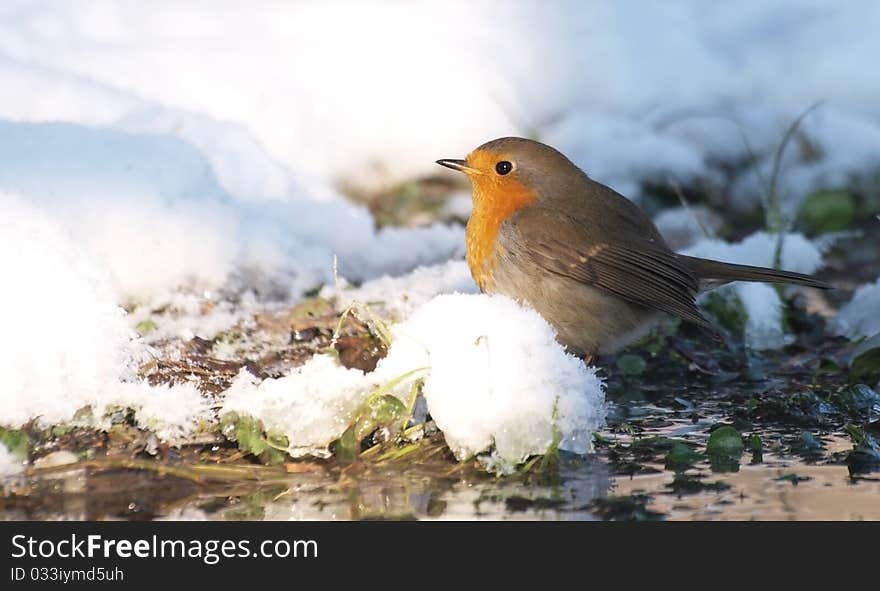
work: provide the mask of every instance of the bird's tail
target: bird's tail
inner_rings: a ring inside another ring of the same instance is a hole
[[[824,281],[810,275],[768,268],[735,264],[681,255],[680,257],[701,281],[715,286],[734,281],[747,281],[792,284],[824,289],[830,289],[831,285]]]

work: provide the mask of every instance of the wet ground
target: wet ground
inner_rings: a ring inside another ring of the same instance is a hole
[[[111,435],[95,433],[91,443],[77,435],[78,444],[107,452],[72,464],[39,462],[22,477],[8,481],[0,505],[2,519],[268,519],[440,519],[789,520],[880,519],[880,397],[872,387],[850,383],[847,372],[834,364],[852,347],[842,339],[803,336],[784,351],[759,357],[718,345],[715,350],[697,350],[699,334],[658,335],[617,358],[605,360],[611,411],[608,427],[596,436],[596,453],[586,458],[561,455],[558,465],[545,466],[538,460],[520,473],[497,479],[473,464],[456,464],[437,432],[420,440],[413,452],[394,458],[395,445],[386,445],[352,463],[328,460],[289,461],[269,467],[225,444],[159,450],[150,456],[144,443],[120,427]]]

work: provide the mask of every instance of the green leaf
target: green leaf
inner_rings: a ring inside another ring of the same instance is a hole
[[[27,434],[23,431],[4,428],[0,426],[0,444],[4,444],[16,458],[23,460],[27,460],[30,444],[30,440]]]
[[[738,471],[740,459],[744,449],[744,444],[741,436],[736,429],[729,425],[718,428],[711,433],[706,450],[712,470],[716,472],[733,472]]]
[[[625,376],[638,376],[642,374],[646,367],[646,363],[640,356],[632,354],[625,354],[618,357],[616,364]]]
[[[880,347],[876,347],[863,352],[856,357],[851,363],[849,373],[849,379],[851,383],[859,383],[875,385],[880,381]]]
[[[267,433],[265,440],[267,446],[265,450],[260,454],[260,458],[263,463],[267,465],[275,465],[283,463],[287,460],[287,449],[289,446],[289,440],[286,435],[277,433]]]
[[[274,433],[264,436],[264,429],[263,424],[260,420],[248,415],[240,415],[234,412],[229,412],[221,418],[221,431],[228,439],[237,443],[239,449],[244,452],[256,456],[265,464],[273,465],[283,462],[287,457],[286,449],[289,443],[286,435]]]
[[[334,442],[333,447],[334,454],[337,459],[342,462],[352,462],[357,458],[358,452],[359,442],[355,435],[354,425],[352,425],[342,434],[338,440]]]
[[[360,410],[354,426],[354,436],[358,442],[380,427],[399,421],[407,414],[407,406],[394,395],[385,394],[368,400]]]
[[[696,463],[701,460],[703,456],[684,443],[679,442],[675,442],[670,450],[666,455],[665,460],[665,465],[666,469],[678,472],[687,470]]]
[[[752,457],[751,464],[758,464],[763,462],[763,441],[760,435],[756,434],[752,434],[749,438],[748,442],[749,448],[752,453]]]
[[[552,481],[558,481],[560,464],[560,456],[559,445],[562,439],[561,431],[556,426],[558,398],[553,408],[553,417],[552,440],[540,461],[539,470],[543,477]]]
[[[763,450],[763,442],[761,436],[757,434],[752,434],[749,438],[749,448],[752,452],[761,453]]]
[[[802,204],[799,215],[801,221],[812,235],[843,230],[848,228],[853,221],[855,210],[855,203],[853,198],[847,191],[819,191],[809,196]]]
[[[706,449],[707,453],[717,455],[722,454],[727,455],[743,453],[744,446],[741,435],[731,426],[722,426],[711,433]]]
[[[150,332],[154,330],[158,327],[155,321],[149,319],[142,320],[136,324],[135,329],[140,335],[145,335]]]

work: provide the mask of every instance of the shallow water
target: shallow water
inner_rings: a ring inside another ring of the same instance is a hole
[[[474,473],[463,474],[449,463],[350,470],[342,473],[323,470],[302,474],[281,475],[259,483],[238,483],[231,485],[205,485],[148,471],[92,469],[74,466],[60,472],[7,481],[7,493],[0,504],[0,517],[5,520],[44,519],[325,520],[373,519],[504,520],[535,519],[552,520],[641,519],[700,520],[880,520],[880,477],[851,477],[846,465],[816,464],[764,455],[763,464],[742,465],[737,472],[714,474],[700,465],[686,473],[710,488],[684,495],[670,490],[675,475],[658,464],[654,473],[611,476],[612,466],[598,454],[587,459],[564,459],[557,482],[544,483],[520,476],[496,478]],[[721,482],[730,488],[713,491],[712,484]],[[830,447],[848,445],[842,438],[831,442]],[[27,485],[28,496],[14,494]]]

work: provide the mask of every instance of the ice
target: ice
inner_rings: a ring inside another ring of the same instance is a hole
[[[770,284],[737,282],[719,289],[733,291],[742,304],[747,316],[744,334],[745,343],[753,349],[779,349],[788,342],[782,325],[782,303],[776,290]],[[737,243],[729,243],[715,239],[705,239],[684,250],[683,254],[733,263],[767,267],[772,268],[777,236],[764,232],[757,232]],[[801,234],[791,233],[785,235],[781,253],[781,269],[811,274],[821,267],[823,258],[822,249]]]
[[[850,301],[842,307],[834,320],[834,324],[839,333],[844,334],[853,339],[867,338],[880,333],[880,278],[873,283],[867,284],[857,289]]]

